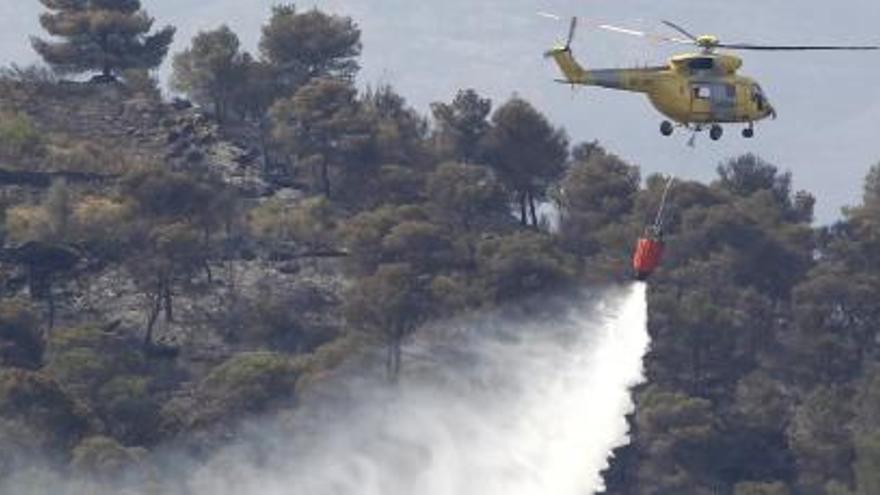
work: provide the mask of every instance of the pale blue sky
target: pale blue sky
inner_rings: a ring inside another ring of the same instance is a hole
[[[541,58],[541,52],[565,33],[566,25],[534,15],[539,9],[567,16],[572,14],[643,29],[661,30],[660,19],[675,20],[695,32],[716,34],[729,41],[785,43],[880,43],[880,5],[874,0],[761,0],[724,1],[646,0],[315,0],[297,4],[352,15],[364,30],[363,84],[391,83],[417,107],[425,111],[430,101],[450,100],[458,88],[473,87],[500,102],[515,93],[529,99],[559,125],[564,125],[574,141],[598,139],[614,152],[641,166],[646,173],[660,171],[698,179],[712,179],[718,161],[751,151],[794,173],[796,186],[817,194],[819,221],[827,222],[839,217],[839,207],[858,201],[862,180],[868,168],[880,158],[880,53],[792,54],[746,53],[743,73],[759,78],[781,117],[759,126],[755,140],[745,142],[732,127],[719,144],[700,138],[695,149],[685,147],[685,135],[662,139],[657,129],[661,118],[642,96],[592,88],[573,91],[552,81],[557,75],[554,66]],[[161,25],[169,23],[179,27],[175,51],[184,46],[195,32],[227,23],[240,35],[247,48],[253,48],[273,0],[144,0],[144,5]],[[574,46],[576,55],[590,67],[613,67],[662,62],[676,47],[656,46],[610,33],[581,30]],[[37,16],[41,9],[37,0],[0,0],[0,64],[35,61],[27,36],[39,32]]]

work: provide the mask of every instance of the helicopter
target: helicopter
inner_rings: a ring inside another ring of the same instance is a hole
[[[555,60],[565,78],[555,80],[563,84],[593,86],[646,94],[652,105],[667,118],[660,125],[661,135],[672,136],[676,126],[693,131],[695,135],[708,127],[711,140],[716,141],[723,137],[724,130],[721,124],[745,124],[741,134],[745,138],[752,138],[755,133],[755,123],[769,117],[776,118],[777,113],[759,83],[753,79],[737,73],[743,64],[742,59],[732,54],[719,52],[718,49],[737,50],[785,51],[812,50],[878,50],[879,46],[791,46],[724,43],[715,35],[695,35],[673,22],[662,21],[685,38],[660,35],[604,24],[595,27],[609,31],[664,42],[698,47],[700,52],[683,54],[672,57],[666,65],[627,69],[585,69],[574,58],[571,47],[578,24],[578,17],[572,17],[566,44],[555,46],[544,55]],[[538,13],[558,19],[556,15]]]

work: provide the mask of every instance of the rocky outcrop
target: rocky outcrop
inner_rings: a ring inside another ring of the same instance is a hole
[[[222,138],[218,125],[209,115],[178,100],[168,103],[131,91],[121,84],[106,84],[63,82],[52,85],[32,85],[8,81],[0,83],[0,109],[23,113],[44,133],[63,135],[73,140],[89,142],[123,152],[125,162],[163,164],[175,169],[201,168],[217,174],[226,182],[241,190],[243,195],[251,197],[269,194],[272,188],[262,178],[259,156],[251,149]],[[0,186],[5,180],[44,188],[52,179],[52,175],[4,174],[0,170]],[[83,178],[70,171],[58,170],[52,174],[77,180]]]

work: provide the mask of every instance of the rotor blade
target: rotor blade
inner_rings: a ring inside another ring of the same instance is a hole
[[[837,51],[857,50],[861,51],[866,50],[879,50],[880,46],[862,46],[810,45],[801,46],[789,45],[765,45],[743,44],[734,44],[718,43],[717,47],[722,48],[740,50],[786,51],[828,51],[832,50]]]
[[[565,46],[570,49],[570,47],[575,35],[577,27],[577,17],[572,17],[568,36],[567,41]]]
[[[640,31],[606,24],[595,26],[598,28],[617,33],[640,37],[655,41],[661,41],[682,44],[686,44],[690,45],[694,44],[693,41],[669,37],[652,33],[649,33]]]
[[[547,18],[559,21],[559,20],[563,19],[559,16],[555,14],[547,12],[541,11],[537,12],[537,15]]]
[[[666,25],[684,35],[692,41],[696,41],[697,37],[689,32],[685,29],[678,25],[670,21],[663,20],[662,22]]]

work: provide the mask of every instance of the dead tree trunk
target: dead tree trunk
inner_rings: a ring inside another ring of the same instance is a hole
[[[388,380],[394,384],[398,381],[401,369],[402,343],[404,332],[399,324],[393,324],[389,337],[386,361],[386,368]]]
[[[331,196],[331,186],[329,176],[329,168],[327,163],[325,159],[322,159],[321,168],[321,175],[322,189],[325,196],[328,200]]]
[[[52,288],[52,281],[47,276],[46,287],[46,293],[48,309],[48,332],[51,333],[54,328],[55,314],[56,313],[55,302],[54,296]]]
[[[538,220],[536,212],[536,208],[534,196],[531,190],[528,194],[528,199],[531,218],[532,222],[532,226],[537,229],[538,227]]]
[[[165,312],[165,316],[166,322],[170,323],[174,321],[173,318],[172,299],[171,284],[169,280],[165,279],[162,283],[162,303],[164,307]]]
[[[147,348],[151,347],[153,343],[153,334],[156,321],[161,311],[162,299],[162,287],[160,281],[154,293],[149,295],[150,300],[148,310],[146,329],[144,340],[144,347]]]

